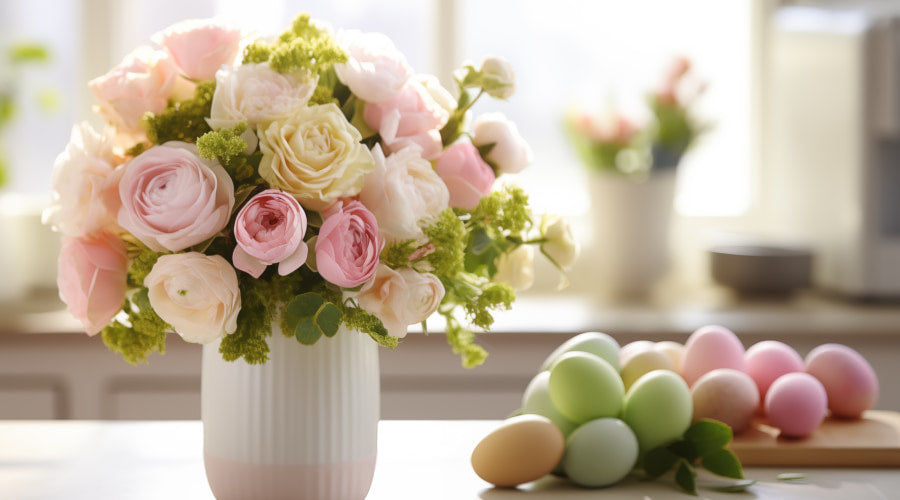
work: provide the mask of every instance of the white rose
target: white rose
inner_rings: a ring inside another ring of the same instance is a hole
[[[406,336],[408,325],[422,322],[435,312],[445,293],[443,286],[437,277],[429,273],[420,273],[410,268],[395,270],[381,264],[372,280],[363,285],[357,297],[360,307],[379,318],[382,322],[390,335],[401,338]]]
[[[351,92],[366,102],[376,103],[389,100],[401,89],[414,73],[401,52],[397,50],[391,39],[380,33],[363,33],[357,30],[345,30],[340,32],[338,39],[341,46],[349,55],[347,63],[334,65],[339,80],[350,88]]]
[[[501,99],[507,99],[513,95],[515,91],[515,73],[510,63],[504,59],[499,57],[488,57],[482,63],[481,68],[483,87],[486,92],[493,97]]]
[[[54,164],[51,180],[52,202],[43,215],[43,221],[67,236],[76,237],[95,234],[104,229],[116,232],[120,229],[116,222],[117,202],[117,190],[115,168],[120,161],[113,152],[113,138],[105,131],[101,136],[85,121],[73,127],[70,140],[64,152],[59,155]]]
[[[417,79],[438,105],[450,114],[456,110],[457,106],[457,101],[453,96],[440,82],[436,76],[429,74],[422,74],[417,76]]]
[[[544,215],[541,222],[541,235],[546,241],[541,244],[541,250],[546,255],[557,265],[563,270],[570,269],[577,257],[580,251],[579,245],[574,238],[568,220],[557,215]]]
[[[250,128],[260,127],[265,128],[274,121],[286,119],[300,109],[306,106],[316,87],[317,79],[308,77],[304,74],[282,74],[271,69],[267,63],[241,65],[237,67],[223,66],[216,72],[216,86],[211,105],[211,114],[207,121],[212,129],[230,128],[240,122],[246,122]]]
[[[292,195],[307,209],[321,211],[339,199],[357,195],[363,187],[365,177],[375,166],[370,150],[360,143],[361,135],[347,120],[336,104],[331,104],[303,107],[287,119],[274,122],[265,129],[259,128],[260,149],[263,154],[258,170],[261,177],[273,188],[282,190]]]
[[[449,206],[449,193],[445,184],[434,170],[430,162],[422,158],[420,150],[417,146],[409,146],[385,158],[379,144],[372,151],[375,163],[374,169],[366,177],[359,199],[376,217],[380,232],[389,243],[410,239],[425,240],[425,236],[419,224],[424,218],[435,217]]]
[[[497,272],[493,278],[493,281],[506,283],[516,290],[522,291],[526,290],[532,286],[534,281],[534,250],[532,246],[528,245],[521,245],[510,252],[501,254],[497,261]]]
[[[236,331],[238,314],[241,308],[241,299],[236,272],[227,260],[217,255],[209,256],[196,252],[162,255],[145,278],[144,284],[149,290],[149,300],[154,311],[188,342],[205,344]]]
[[[519,133],[516,125],[500,113],[486,113],[476,119],[473,126],[473,144],[479,147],[491,144],[495,145],[486,156],[486,160],[491,163],[502,173],[518,173],[532,162],[533,154],[529,145]]]

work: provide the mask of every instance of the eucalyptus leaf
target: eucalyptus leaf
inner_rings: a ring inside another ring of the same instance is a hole
[[[325,336],[331,338],[336,334],[340,326],[342,317],[342,313],[340,309],[330,302],[326,302],[320,307],[315,316],[314,321],[317,326]]]
[[[709,454],[722,449],[730,443],[733,437],[732,429],[727,425],[719,421],[708,419],[701,419],[695,423],[685,432],[684,437],[693,444],[699,456],[706,456]]]
[[[298,341],[299,342],[304,345],[312,345],[316,343],[323,334],[322,330],[315,323],[311,317],[305,317],[300,320],[295,328],[295,336]]]
[[[697,495],[696,482],[696,472],[692,466],[686,460],[681,460],[675,475],[676,484],[686,492],[696,496]]]
[[[701,456],[698,452],[693,442],[684,439],[673,442],[667,446],[668,450],[691,463],[695,462]]]
[[[644,470],[651,479],[658,478],[670,470],[678,460],[677,456],[665,447],[658,447],[648,451],[644,457],[643,462],[643,466]]]
[[[742,479],[744,478],[741,464],[736,455],[729,449],[720,449],[707,454],[704,454],[701,463],[704,468],[717,475],[737,479]]]

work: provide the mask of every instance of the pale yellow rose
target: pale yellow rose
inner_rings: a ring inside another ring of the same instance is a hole
[[[516,290],[521,291],[526,290],[532,286],[534,281],[534,250],[532,246],[528,245],[521,245],[510,252],[501,254],[497,261],[497,272],[493,278],[493,281],[506,283]]]
[[[580,251],[580,248],[572,233],[568,220],[557,215],[546,215],[542,218],[541,227],[541,235],[547,240],[541,244],[541,251],[546,255],[558,266],[563,270],[569,270],[574,263]]]
[[[292,195],[307,209],[321,211],[340,198],[358,195],[363,186],[365,177],[374,167],[374,160],[369,150],[360,143],[361,135],[346,119],[336,104],[331,103],[302,108],[288,119],[273,122],[267,128],[259,130],[260,150],[264,153],[259,168],[259,175],[273,188],[279,189]]]

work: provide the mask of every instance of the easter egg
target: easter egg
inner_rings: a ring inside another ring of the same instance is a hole
[[[473,450],[471,457],[472,466],[477,475],[486,481],[500,487],[513,487],[520,484],[536,480],[551,472],[558,464],[564,453],[565,441],[562,434],[555,424],[545,417],[538,415],[521,415],[508,419],[482,439]]]
[[[659,351],[654,348],[636,353],[628,358],[622,366],[620,373],[626,391],[630,388],[633,383],[644,374],[657,369],[665,369],[675,372],[675,366],[667,355]]]
[[[744,358],[744,348],[737,336],[727,328],[715,325],[703,326],[691,334],[686,343],[682,363],[681,373],[688,385],[692,385],[701,375],[718,368],[729,368],[746,372],[746,364]]]
[[[564,436],[568,436],[577,426],[562,414],[553,404],[549,392],[549,385],[550,371],[542,371],[531,380],[524,393],[521,409],[523,413],[541,415],[548,418],[559,427]]]
[[[775,380],[770,387],[765,400],[765,411],[769,423],[780,430],[783,437],[805,437],[812,433],[823,421],[827,413],[827,396],[824,386],[814,377],[806,373],[788,373]]]
[[[611,485],[623,479],[633,468],[637,460],[639,451],[637,439],[633,431],[623,421],[613,418],[604,418],[587,422],[574,431],[566,441],[566,448],[562,462],[563,471],[573,483],[585,487],[601,487]]]
[[[720,421],[731,427],[734,434],[738,434],[749,428],[760,402],[758,388],[753,379],[746,373],[731,369],[716,369],[705,374],[699,378],[691,388],[691,393],[693,404],[693,421],[708,418]]]
[[[670,360],[675,368],[676,372],[680,373],[681,369],[682,360],[684,352],[684,345],[680,343],[672,341],[662,341],[656,343],[654,346],[654,350],[661,352],[669,357]]]
[[[655,370],[644,375],[635,382],[625,395],[621,418],[635,433],[641,451],[645,451],[667,443],[682,436],[691,424],[693,408],[690,390],[684,380],[677,374],[668,370]]]
[[[806,371],[820,381],[824,387],[828,398],[828,407],[834,416],[846,418],[859,418],[865,410],[873,408],[878,399],[879,385],[877,377],[872,367],[864,357],[850,347],[838,344],[825,344],[815,348],[807,355],[805,363]]]
[[[549,370],[553,364],[562,354],[574,351],[587,352],[595,355],[605,360],[618,372],[619,366],[619,346],[618,342],[606,333],[598,332],[585,332],[571,338],[564,342],[551,353],[545,360],[540,369],[542,370]]]
[[[606,361],[592,354],[574,351],[565,353],[555,362],[550,372],[548,387],[551,400],[556,408],[567,418],[577,424],[600,418],[617,416],[622,407],[624,386],[618,372]]]
[[[776,379],[785,374],[804,371],[804,365],[803,358],[791,347],[781,342],[769,340],[756,343],[745,352],[746,371],[758,386],[760,401],[764,401],[769,387]]]
[[[641,340],[637,341],[631,342],[621,347],[619,354],[619,366],[622,366],[629,358],[637,353],[653,349],[655,345],[654,342],[646,340]]]

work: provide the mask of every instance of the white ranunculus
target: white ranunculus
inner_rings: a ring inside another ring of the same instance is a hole
[[[507,99],[513,95],[515,91],[516,80],[514,71],[510,63],[501,57],[489,57],[482,62],[481,69],[483,80],[483,86],[486,92],[493,97],[501,99]]]
[[[429,273],[421,273],[410,268],[395,270],[381,264],[373,278],[362,287],[357,297],[360,307],[379,318],[382,322],[390,335],[401,338],[406,336],[408,326],[422,322],[435,312],[445,293],[443,286],[437,277]]]
[[[388,242],[395,242],[411,239],[424,241],[425,237],[420,226],[421,220],[436,216],[449,206],[449,193],[445,184],[434,170],[430,162],[422,158],[419,147],[409,146],[385,158],[379,144],[371,151],[375,162],[375,167],[366,177],[364,186],[360,194],[360,200],[376,217],[380,231]]]
[[[417,79],[431,96],[438,105],[449,113],[453,113],[456,109],[457,105],[457,101],[453,96],[440,82],[436,76],[428,74],[417,75]]]
[[[73,127],[70,140],[64,152],[59,155],[54,164],[51,180],[52,202],[43,215],[45,223],[67,236],[77,237],[95,234],[105,229],[115,232],[120,228],[116,222],[117,202],[117,188],[114,171],[120,160],[113,152],[113,139],[106,132],[101,136],[85,121]]]
[[[541,222],[541,235],[546,241],[541,244],[541,250],[556,264],[563,270],[569,270],[574,263],[580,251],[579,246],[572,233],[568,220],[557,215],[544,215]]]
[[[364,33],[357,30],[342,30],[338,36],[339,44],[349,54],[348,62],[334,65],[339,80],[350,88],[351,92],[366,102],[377,103],[389,100],[401,89],[413,74],[413,70],[407,62],[405,57],[388,37],[380,33]]]
[[[522,245],[508,253],[501,254],[497,261],[497,272],[493,278],[493,281],[506,283],[516,290],[521,291],[527,290],[533,285],[534,279],[534,250],[532,246],[528,245]]]
[[[479,147],[491,144],[495,145],[486,156],[486,160],[494,165],[500,171],[497,173],[518,173],[530,164],[533,159],[533,153],[529,145],[519,133],[516,125],[502,114],[497,112],[480,115],[473,124],[473,144]]]
[[[223,66],[216,72],[216,86],[211,105],[211,116],[206,120],[212,129],[230,128],[240,122],[246,122],[252,130],[258,126],[264,128],[275,121],[286,119],[299,109],[306,106],[316,87],[317,79],[310,77],[303,73],[283,74],[272,70],[266,62],[257,64],[246,64],[235,67]]]
[[[271,123],[268,127],[259,129],[260,149],[263,154],[258,170],[261,177],[273,188],[282,190],[292,195],[307,209],[321,211],[339,199],[357,195],[363,187],[365,177],[375,165],[370,150],[360,143],[362,138],[360,132],[349,123],[335,103],[301,108],[288,118]]]
[[[144,284],[149,290],[149,300],[154,311],[188,342],[206,344],[236,331],[238,314],[241,308],[241,299],[236,271],[223,257],[216,255],[210,256],[196,252],[162,255],[145,278]]]

